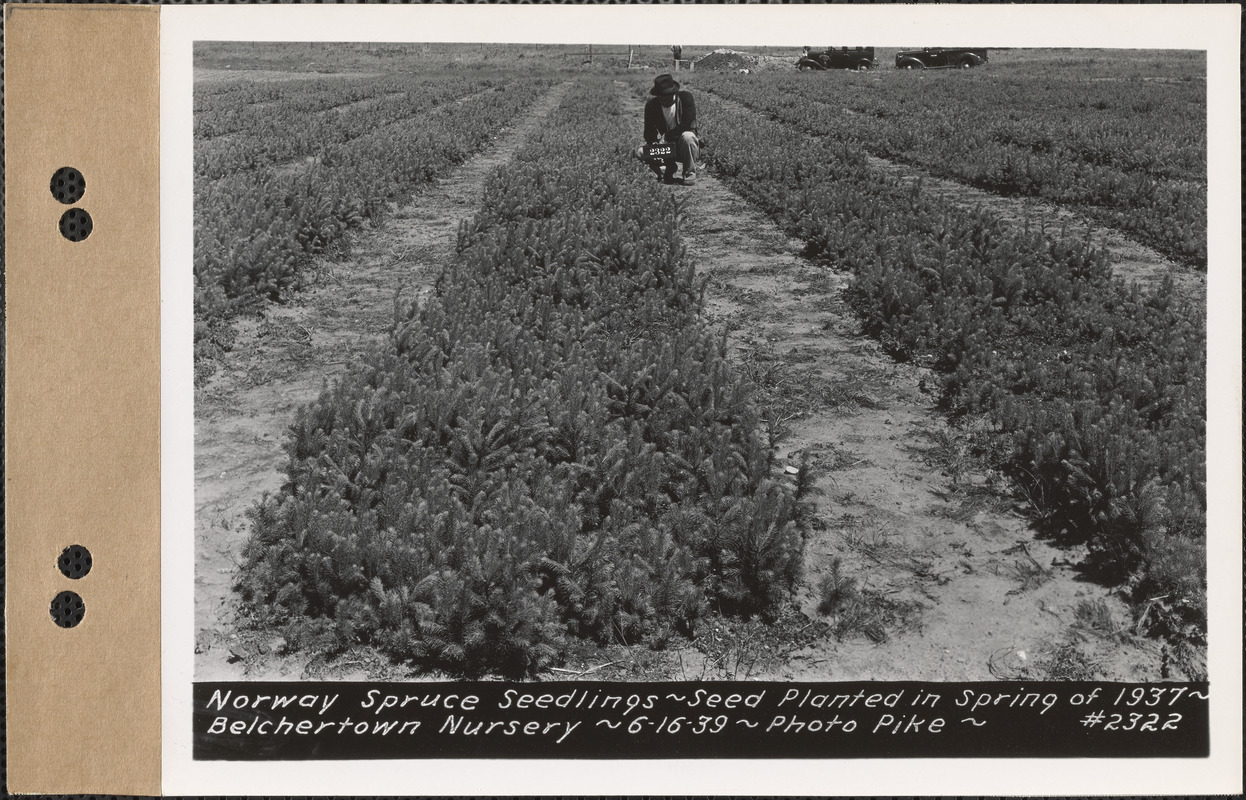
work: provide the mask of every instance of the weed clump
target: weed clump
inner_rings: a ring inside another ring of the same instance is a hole
[[[1033,673],[1025,677],[1038,680],[1055,681],[1090,681],[1100,677],[1100,665],[1090,659],[1073,643],[1065,643],[1056,646],[1049,651],[1036,658]]]

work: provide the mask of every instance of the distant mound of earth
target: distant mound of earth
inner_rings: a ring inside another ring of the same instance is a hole
[[[795,69],[796,56],[790,58],[749,53],[721,48],[694,60],[695,69],[699,71],[735,71],[746,69],[750,71],[782,69]]]

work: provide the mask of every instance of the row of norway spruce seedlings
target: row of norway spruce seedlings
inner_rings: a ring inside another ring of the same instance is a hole
[[[287,487],[256,506],[238,588],[254,624],[281,631],[288,647],[327,651],[370,645],[396,660],[458,676],[528,677],[557,662],[578,641],[663,646],[709,612],[760,616],[775,612],[799,578],[803,548],[791,490],[772,476],[771,452],[749,391],[725,359],[725,340],[709,331],[700,318],[700,286],[679,242],[676,200],[626,159],[634,122],[619,113],[613,87],[605,81],[580,83],[555,113],[561,124],[544,129],[489,181],[478,216],[460,232],[459,253],[425,303],[399,312],[391,337],[354,374],[324,392],[291,427]]]

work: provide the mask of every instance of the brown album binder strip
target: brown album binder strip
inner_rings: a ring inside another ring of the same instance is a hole
[[[159,235],[159,8],[12,4],[5,7],[5,133],[7,226],[6,586],[8,781],[12,792],[160,794],[160,708]],[[68,629],[54,622],[50,603],[67,590],[83,601],[81,621]],[[86,190],[74,203],[53,196],[54,174],[63,166],[79,170]],[[61,572],[57,559],[72,544],[89,550],[92,569],[77,579]],[[75,242],[60,233],[60,219],[73,208],[91,216],[90,236]]]

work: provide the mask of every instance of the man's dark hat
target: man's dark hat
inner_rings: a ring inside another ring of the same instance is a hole
[[[655,96],[667,95],[676,93],[679,89],[680,85],[669,73],[659,74],[655,79],[654,84],[649,93]]]

